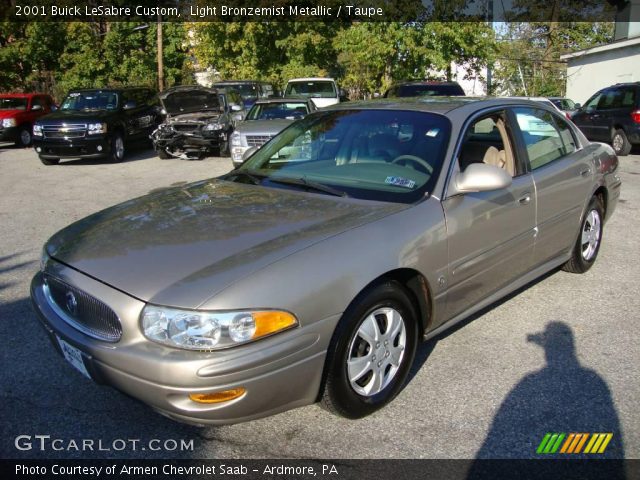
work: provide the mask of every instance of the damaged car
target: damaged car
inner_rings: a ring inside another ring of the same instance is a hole
[[[222,156],[228,155],[229,149],[229,138],[234,127],[236,121],[242,118],[242,106],[228,101],[229,92],[222,92],[218,90],[199,86],[179,86],[167,90],[159,95],[163,108],[163,112],[166,116],[165,120],[150,136],[155,150],[160,158],[201,159],[212,153]]]

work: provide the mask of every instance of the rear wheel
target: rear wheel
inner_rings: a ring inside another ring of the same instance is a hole
[[[21,147],[29,147],[32,142],[32,137],[31,128],[27,126],[22,126],[18,133],[18,137],[16,141],[16,146]]]
[[[615,152],[619,156],[625,156],[629,154],[631,150],[632,146],[627,137],[623,129],[617,129],[614,133],[612,140],[612,146]]]
[[[417,345],[418,330],[415,310],[404,288],[396,282],[385,282],[369,289],[359,296],[345,312],[335,331],[329,348],[325,369],[325,381],[320,404],[332,413],[352,419],[364,417],[381,408],[393,399],[403,387],[413,361]]]
[[[601,243],[603,230],[604,209],[602,203],[599,198],[594,196],[591,200],[582,221],[580,232],[573,249],[571,258],[563,265],[563,270],[573,273],[583,273],[590,269],[597,257]]]
[[[111,151],[109,156],[109,160],[113,163],[118,163],[124,161],[125,151],[124,138],[120,132],[115,132],[111,140]]]
[[[162,159],[167,159],[171,158],[171,154],[170,156],[164,149],[157,149],[156,152],[159,158]]]
[[[45,165],[47,166],[56,165],[60,162],[60,159],[59,158],[55,158],[51,159],[52,158],[47,158],[39,157],[41,162]]]

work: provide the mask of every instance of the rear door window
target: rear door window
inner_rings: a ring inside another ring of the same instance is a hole
[[[516,108],[514,111],[520,131],[526,147],[531,169],[536,170],[561,158],[574,151],[576,147],[570,130],[566,131],[569,127],[564,125],[559,129],[555,118],[551,113],[544,110],[529,108]]]

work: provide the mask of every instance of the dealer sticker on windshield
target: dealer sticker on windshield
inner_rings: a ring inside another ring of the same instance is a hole
[[[407,179],[400,177],[393,176],[389,176],[385,178],[385,183],[391,185],[407,188],[411,189],[415,187],[415,181]]]

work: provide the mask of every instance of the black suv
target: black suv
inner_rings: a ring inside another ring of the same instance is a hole
[[[405,97],[443,96],[464,96],[465,94],[461,86],[456,82],[424,81],[411,81],[409,82],[403,82],[392,86],[387,90],[383,96],[384,98]]]
[[[106,158],[113,162],[123,161],[125,154],[125,145],[134,140],[148,140],[149,135],[161,121],[159,104],[155,92],[147,88],[109,88],[98,89],[76,90],[69,92],[57,111],[40,118],[33,126],[33,144],[43,164],[48,165],[58,164],[61,158]]]
[[[629,154],[633,145],[640,144],[640,82],[616,84],[601,90],[594,95],[579,109],[572,115],[571,119],[582,131],[589,140],[610,143],[618,156],[624,156]]]

